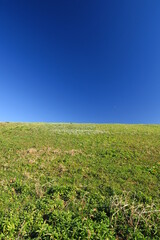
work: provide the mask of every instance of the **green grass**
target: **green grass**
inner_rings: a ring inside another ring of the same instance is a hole
[[[160,130],[160,125],[131,125],[59,124],[52,124],[34,123],[30,124],[12,123],[0,123],[0,239],[114,239],[160,239],[160,211]]]

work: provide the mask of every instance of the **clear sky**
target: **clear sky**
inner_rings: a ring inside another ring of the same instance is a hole
[[[0,121],[75,122],[120,123],[160,123],[160,0],[153,0],[48,0],[0,0]]]

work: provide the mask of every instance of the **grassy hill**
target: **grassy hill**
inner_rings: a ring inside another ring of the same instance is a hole
[[[114,239],[160,239],[160,211],[160,125],[121,125],[67,124],[50,124],[36,123],[32,124],[10,123],[0,123],[0,239]]]

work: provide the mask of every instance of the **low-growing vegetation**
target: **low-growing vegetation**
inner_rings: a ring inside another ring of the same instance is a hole
[[[107,239],[160,239],[160,125],[145,125],[67,124],[41,124],[0,123],[0,221],[0,239]]]

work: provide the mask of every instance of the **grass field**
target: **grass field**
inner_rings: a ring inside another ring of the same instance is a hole
[[[131,125],[60,124],[50,124],[36,123],[32,124],[10,123],[0,123],[0,239],[117,239],[160,239],[160,162],[160,125]]]

